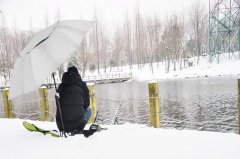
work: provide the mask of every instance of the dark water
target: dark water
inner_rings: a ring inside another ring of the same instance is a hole
[[[206,78],[175,80],[159,81],[160,113],[160,126],[164,128],[188,129],[195,130],[201,130],[225,132],[233,132],[237,133],[238,128],[237,121],[237,77],[222,77],[220,78]],[[104,124],[111,124],[113,119],[117,116],[120,124],[127,122],[134,123],[145,124],[149,125],[148,83],[144,82],[124,82],[126,83],[104,84],[96,85],[96,93],[97,105],[100,117],[102,118]],[[40,120],[39,97],[38,92],[34,92],[13,101],[13,110],[15,118],[25,118],[37,120]],[[50,117],[54,121],[55,107],[54,94],[55,90],[50,88],[49,93]],[[0,117],[3,117],[3,105],[1,102],[0,107]],[[2,95],[0,99],[2,102]]]

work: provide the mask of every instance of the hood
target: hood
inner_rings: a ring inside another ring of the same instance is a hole
[[[62,84],[65,85],[70,85],[74,83],[76,83],[76,82],[81,80],[81,77],[79,73],[69,72],[65,72],[62,77]]]

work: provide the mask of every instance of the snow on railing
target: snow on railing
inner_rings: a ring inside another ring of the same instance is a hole
[[[115,73],[113,74],[97,75],[89,75],[84,77],[83,80],[84,81],[88,81],[103,80],[108,80],[117,79],[128,78],[132,78],[132,73]]]

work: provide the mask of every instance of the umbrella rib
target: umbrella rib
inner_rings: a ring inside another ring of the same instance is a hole
[[[37,44],[36,45],[34,48],[36,47],[47,39],[49,38],[49,36],[45,38]]]
[[[50,34],[45,38],[38,43],[32,48],[34,49],[35,48],[42,43],[48,39],[51,35],[55,29],[57,24],[60,22],[58,21],[55,25]],[[31,52],[30,50],[29,52],[25,53],[27,54]]]

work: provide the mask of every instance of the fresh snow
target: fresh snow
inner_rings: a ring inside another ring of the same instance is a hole
[[[240,145],[240,136],[232,133],[225,133],[183,130],[161,129],[150,128],[144,125],[132,124],[126,123],[123,125],[105,125],[101,126],[109,129],[96,133],[88,138],[86,138],[82,135],[77,135],[66,138],[58,138],[34,132],[30,132],[23,127],[22,124],[23,120],[19,119],[0,119],[1,130],[0,137],[1,158],[12,159],[41,159],[46,158],[69,159],[240,159],[240,153],[239,149]],[[56,124],[51,122],[28,121],[46,129],[56,129]]]

